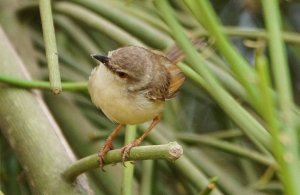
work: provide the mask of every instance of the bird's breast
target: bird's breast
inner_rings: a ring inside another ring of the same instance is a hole
[[[115,79],[113,73],[108,70],[102,64],[93,71],[89,79],[88,86],[89,92],[93,103],[102,110],[105,115],[111,120],[117,123],[124,124],[137,124],[145,122],[151,120],[161,112],[163,108],[163,102],[157,101],[151,101],[145,97],[142,93],[137,92],[133,94],[127,90],[126,86]]]

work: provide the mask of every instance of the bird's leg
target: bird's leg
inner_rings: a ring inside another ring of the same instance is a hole
[[[104,145],[101,147],[98,153],[98,160],[100,168],[104,171],[105,171],[103,167],[104,165],[104,158],[107,152],[113,149],[112,141],[116,135],[124,126],[123,124],[119,124],[108,137],[105,141]]]
[[[123,164],[123,166],[126,159],[127,158],[128,158],[131,148],[132,148],[139,145],[149,133],[159,122],[161,119],[161,117],[160,116],[156,116],[153,120],[151,124],[148,128],[140,137],[136,139],[132,142],[122,147],[121,150]]]

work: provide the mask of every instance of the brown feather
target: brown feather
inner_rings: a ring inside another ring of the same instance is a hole
[[[183,84],[185,80],[185,77],[181,70],[166,57],[165,58],[165,54],[159,51],[155,50],[151,50],[151,52],[155,54],[159,60],[157,61],[159,62],[156,67],[160,73],[165,72],[164,74],[160,74],[156,75],[157,76],[153,78],[153,83],[154,81],[157,85],[156,79],[160,81],[160,85],[153,86],[151,90],[146,95],[146,97],[152,100],[158,100],[163,101],[166,99],[170,99],[175,97],[180,88]]]
[[[170,84],[168,88],[168,93],[166,99],[170,99],[176,96],[177,93],[180,88],[183,84],[185,80],[185,76],[184,75],[181,71],[176,65],[173,64],[168,67],[167,67],[170,74]]]
[[[180,88],[183,84],[185,80],[185,77],[181,70],[165,56],[162,56],[161,63],[162,64],[164,65],[167,70],[169,74],[169,83],[168,88],[165,95],[165,99],[170,99],[175,97]]]

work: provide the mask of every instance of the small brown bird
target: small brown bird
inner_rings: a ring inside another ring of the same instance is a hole
[[[138,146],[147,135],[160,120],[159,114],[162,112],[165,100],[175,97],[177,92],[184,82],[185,78],[181,70],[159,51],[151,50],[135,46],[128,46],[109,52],[107,56],[98,55],[96,54],[91,56],[101,62],[92,72],[88,82],[88,89],[93,103],[102,110],[105,115],[112,121],[119,124],[108,137],[98,153],[100,167],[103,169],[104,157],[107,152],[112,149],[112,141],[118,132],[127,124],[139,124],[153,119],[151,124],[145,132],[137,139],[122,148],[122,154],[123,162],[125,161],[132,147]]]

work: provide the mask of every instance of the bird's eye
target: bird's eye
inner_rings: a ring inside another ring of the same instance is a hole
[[[127,78],[128,76],[129,75],[125,73],[120,71],[118,71],[116,72],[119,77],[122,78]]]

